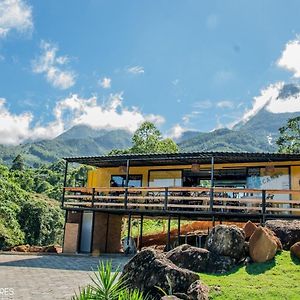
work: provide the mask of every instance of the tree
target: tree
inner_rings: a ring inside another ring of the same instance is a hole
[[[24,170],[24,160],[21,154],[18,154],[15,158],[12,163],[11,170],[17,170],[21,171]]]
[[[280,135],[276,142],[276,143],[278,147],[278,152],[283,153],[299,153],[300,151],[300,116],[298,117],[292,118],[288,120],[286,125],[280,128],[279,129]]]
[[[159,131],[153,123],[147,121],[142,123],[140,127],[136,130],[132,138],[132,147],[124,150],[114,149],[108,155],[129,154],[133,154],[137,153],[141,154],[152,153],[174,153],[178,152],[178,146],[173,140],[169,138],[163,139],[161,132]]]

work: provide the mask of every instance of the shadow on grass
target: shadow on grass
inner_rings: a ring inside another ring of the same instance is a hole
[[[296,257],[296,256],[291,253],[290,254],[291,260],[292,260],[294,264],[299,265],[300,265],[300,259]]]
[[[262,263],[252,263],[247,265],[245,269],[248,274],[253,275],[257,275],[262,274],[276,266],[276,262],[274,258],[272,260]]]

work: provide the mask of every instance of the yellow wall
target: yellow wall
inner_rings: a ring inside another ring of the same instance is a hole
[[[258,163],[247,163],[225,164],[216,164],[215,169],[229,168],[248,167],[255,167],[272,165],[273,166],[291,166],[291,177],[292,175],[291,188],[294,189],[299,189],[300,187],[299,183],[300,177],[300,161],[294,162],[286,161],[288,162],[279,162],[275,163],[270,162]],[[112,168],[100,168],[90,171],[89,170],[87,186],[90,187],[109,187],[110,183],[111,175],[124,175],[124,173],[121,173],[118,167]],[[175,165],[173,166],[162,166],[140,167],[130,167],[130,174],[135,175],[142,175],[143,180],[142,185],[144,186],[148,186],[148,170],[174,169],[190,169],[192,165]],[[201,169],[208,169],[211,167],[208,163],[207,165],[201,165]]]

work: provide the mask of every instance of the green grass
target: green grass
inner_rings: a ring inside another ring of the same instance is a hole
[[[167,220],[157,219],[158,220],[152,219],[144,219],[143,224],[143,235],[158,234],[158,233],[167,232]],[[140,220],[138,219],[133,219],[132,221],[131,234],[132,237],[137,237],[139,236],[140,224]],[[122,235],[123,237],[127,236],[127,229],[128,227],[127,218],[124,222],[122,230]],[[176,229],[177,229],[177,220],[171,220],[171,230]],[[181,222],[181,226],[187,224],[188,222],[189,221],[182,220]]]
[[[265,300],[269,299],[275,300],[273,299],[300,300],[300,260],[290,257],[290,251],[284,251],[279,254],[271,261],[264,263],[254,263],[247,266],[239,267],[228,273],[222,275],[200,274],[201,280],[210,287],[210,299],[224,300],[235,299],[247,300],[248,299],[261,299]]]

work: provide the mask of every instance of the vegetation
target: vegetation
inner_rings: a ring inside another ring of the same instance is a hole
[[[244,267],[238,267],[229,273],[223,275],[201,274],[200,275],[201,280],[210,287],[210,299],[223,300],[241,299],[245,300],[260,299],[267,300],[284,299],[288,300],[299,299],[300,291],[299,280],[300,282],[300,260],[290,257],[290,251],[283,251],[282,253],[277,255],[274,260],[269,261],[265,263],[254,263]]]
[[[276,142],[276,143],[278,147],[278,151],[281,153],[299,153],[300,151],[300,116],[294,118],[292,118],[288,120],[286,125],[279,128],[280,135]]]
[[[64,220],[64,213],[60,207],[60,203],[62,192],[64,171],[64,161],[59,161],[49,165],[43,165],[39,168],[24,168],[22,155],[18,155],[14,160],[12,167],[10,169],[4,165],[0,165],[0,249],[26,243],[33,245],[48,245],[54,243],[61,243]],[[81,166],[77,168],[71,168],[67,179],[69,185],[78,185],[86,178],[89,167]]]
[[[80,289],[79,294],[71,298],[74,300],[88,300],[92,299],[107,300],[144,300],[148,298],[144,294],[138,290],[134,289],[134,290],[128,288],[126,284],[126,280],[120,276],[120,272],[117,270],[113,273],[111,262],[104,263],[100,262],[98,269],[94,274],[94,277],[91,277],[93,284],[90,285],[84,288]]]
[[[26,171],[14,170],[10,170],[6,167],[0,164],[0,248],[10,247],[15,245],[27,243],[37,245],[48,245],[53,243],[57,243],[61,241],[63,224],[64,220],[63,213],[59,206],[59,204],[56,200],[50,199],[47,196],[34,193],[28,191],[28,187],[31,183],[31,176]],[[25,184],[27,180],[29,184]]]
[[[124,150],[120,149],[114,149],[109,153],[110,155],[135,153],[136,154],[159,153],[176,153],[179,149],[177,145],[173,140],[169,138],[163,139],[161,132],[159,131],[153,123],[146,121],[137,129],[132,138],[132,147]]]

